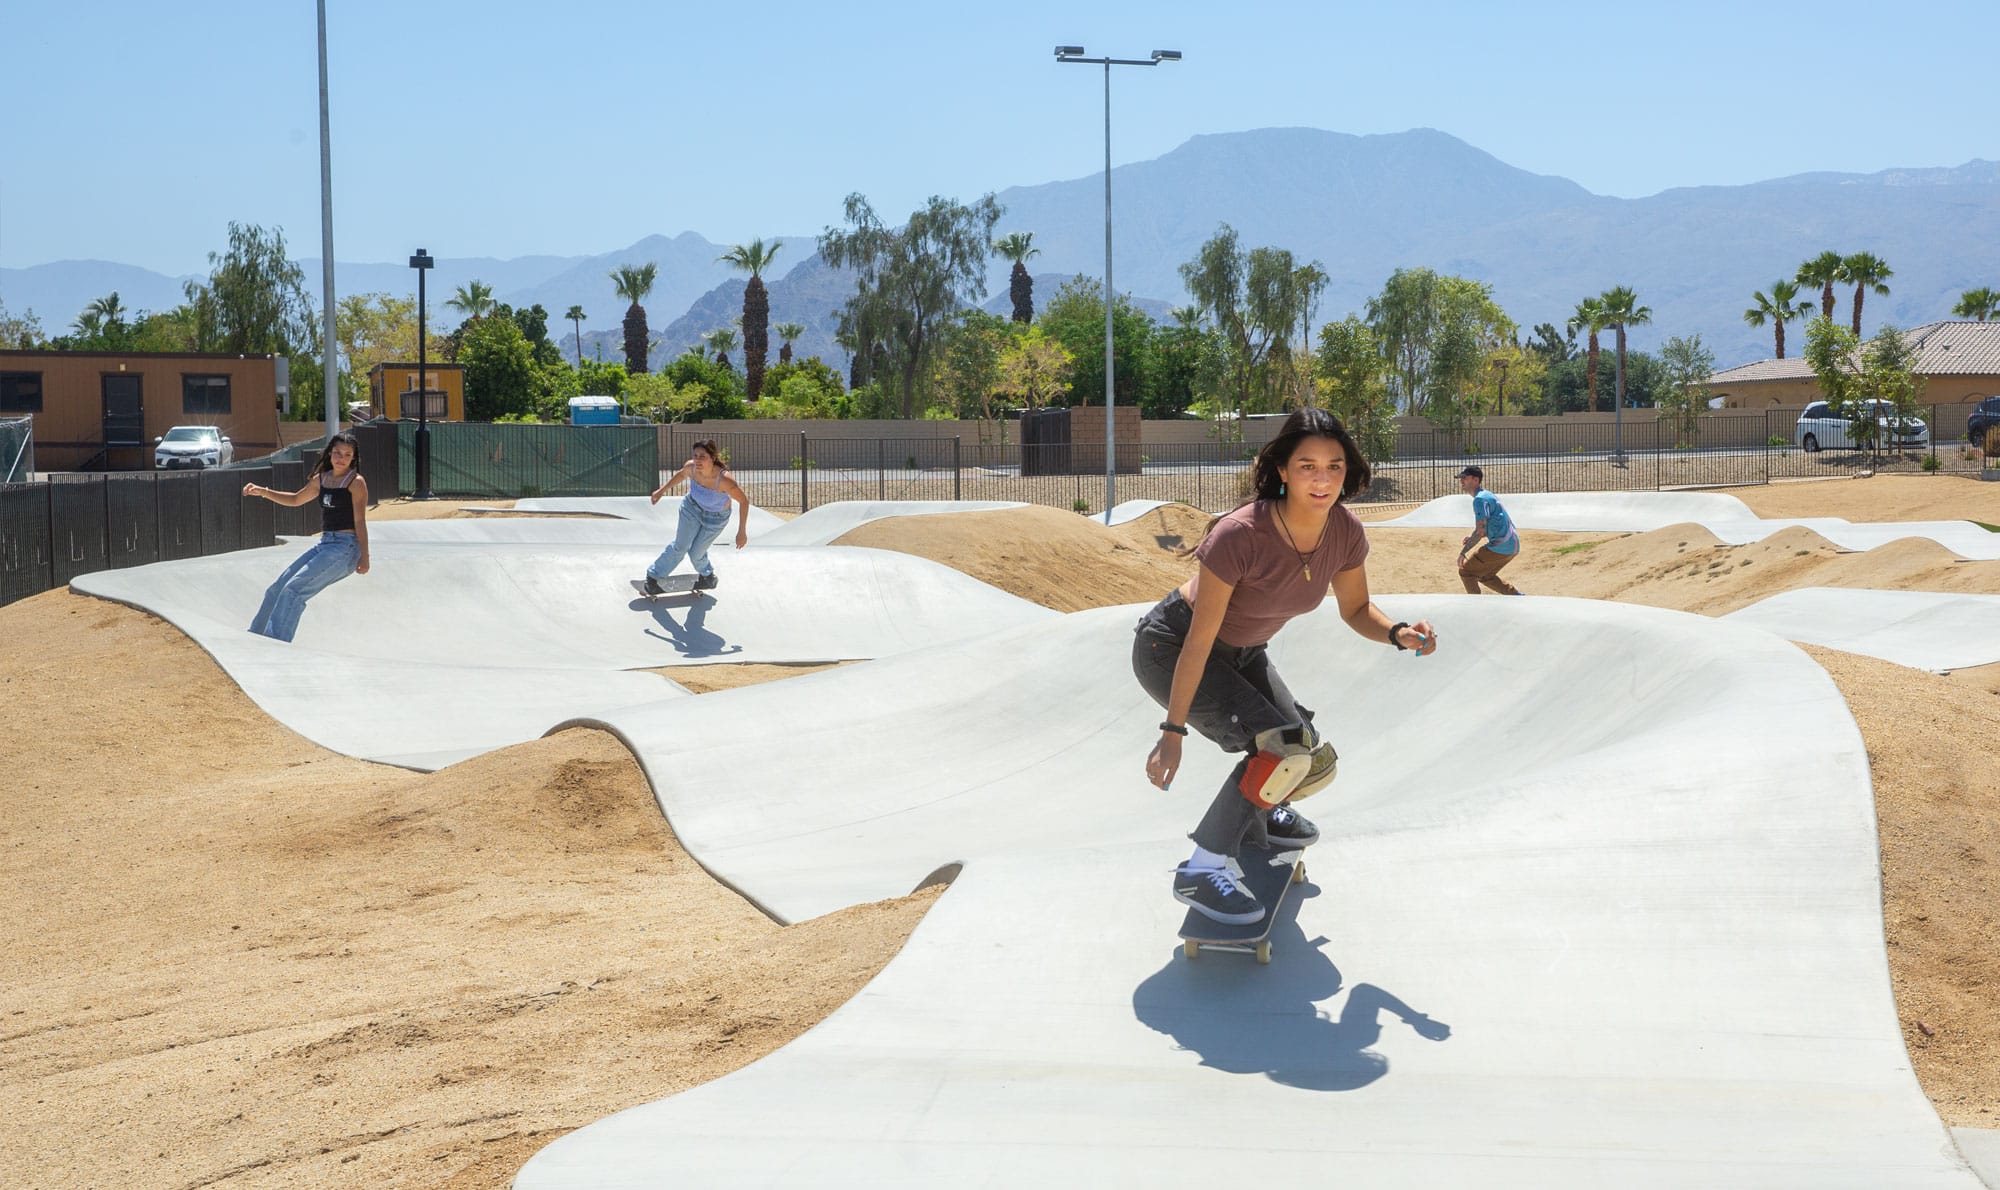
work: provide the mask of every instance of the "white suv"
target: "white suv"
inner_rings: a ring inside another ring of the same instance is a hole
[[[1892,404],[1878,399],[1867,399],[1852,407],[1849,414],[1836,413],[1825,401],[1815,401],[1802,411],[1795,428],[1795,444],[1808,453],[1826,449],[1863,449],[1869,443],[1857,440],[1853,432],[1856,421],[1865,423],[1871,416],[1877,428],[1876,447],[1889,449],[1904,448],[1929,449],[1931,432],[1923,420],[1914,416],[1898,417]]]
[[[206,468],[224,465],[233,460],[233,442],[214,426],[176,426],[156,440],[155,465],[158,469]]]

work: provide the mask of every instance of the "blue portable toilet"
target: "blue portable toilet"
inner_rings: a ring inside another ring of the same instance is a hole
[[[587,395],[572,398],[568,401],[571,425],[620,425],[620,408],[616,398],[600,395]]]

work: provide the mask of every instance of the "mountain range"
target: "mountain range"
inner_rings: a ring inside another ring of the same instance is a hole
[[[1771,333],[1742,323],[1752,296],[1821,251],[1872,252],[1891,264],[1890,296],[1869,295],[1864,331],[1889,321],[1906,327],[1946,316],[1962,289],[2000,285],[2000,163],[1978,159],[1956,167],[1894,169],[1873,174],[1807,173],[1744,185],[1679,188],[1635,200],[1596,195],[1568,179],[1525,172],[1447,134],[1427,129],[1366,137],[1300,127],[1194,136],[1166,155],[1113,169],[1116,286],[1156,317],[1187,299],[1177,270],[1223,222],[1235,227],[1243,247],[1284,247],[1330,274],[1320,318],[1360,312],[1395,268],[1424,266],[1485,281],[1524,332],[1542,321],[1563,324],[1579,300],[1615,285],[1632,286],[1654,321],[1631,332],[1635,347],[1698,331],[1724,367],[1771,355]],[[442,304],[458,285],[481,279],[510,305],[543,304],[568,353],[574,350],[563,312],[576,303],[587,312],[582,351],[621,359],[623,306],[607,276],[617,265],[657,261],[660,277],[646,304],[657,357],[673,354],[739,315],[744,278],[717,258],[729,247],[683,231],[593,257],[438,257],[426,283],[435,323],[456,325]],[[1103,177],[1099,175],[999,191],[1005,213],[995,232],[1033,231],[1038,302],[1069,276],[1103,272]],[[180,302],[182,278],[97,260],[0,270],[0,299],[13,314],[33,307],[48,331],[60,332],[88,301],[116,289],[128,309],[162,309]],[[816,257],[813,236],[785,236],[767,279],[773,322],[795,321],[809,328],[794,350],[845,363],[831,337],[836,313],[852,282]],[[399,263],[341,263],[335,269],[340,292],[414,292],[411,270]],[[995,258],[984,305],[1004,313],[1008,263]],[[318,260],[301,259],[317,295]],[[1841,293],[1835,317],[1847,319],[1850,291]]]

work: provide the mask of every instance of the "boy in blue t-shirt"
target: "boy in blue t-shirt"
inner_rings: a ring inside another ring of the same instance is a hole
[[[1474,531],[1463,540],[1457,563],[1459,575],[1468,594],[1478,594],[1482,584],[1503,595],[1524,594],[1499,576],[1499,571],[1518,555],[1520,541],[1511,519],[1495,496],[1482,487],[1483,471],[1477,466],[1467,466],[1457,474],[1462,490],[1473,497]],[[1481,543],[1475,552],[1473,548],[1475,542]]]

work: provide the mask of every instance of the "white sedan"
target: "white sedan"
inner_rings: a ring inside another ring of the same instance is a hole
[[[207,468],[224,465],[233,460],[233,443],[214,426],[176,426],[156,440],[155,465],[158,469]]]

